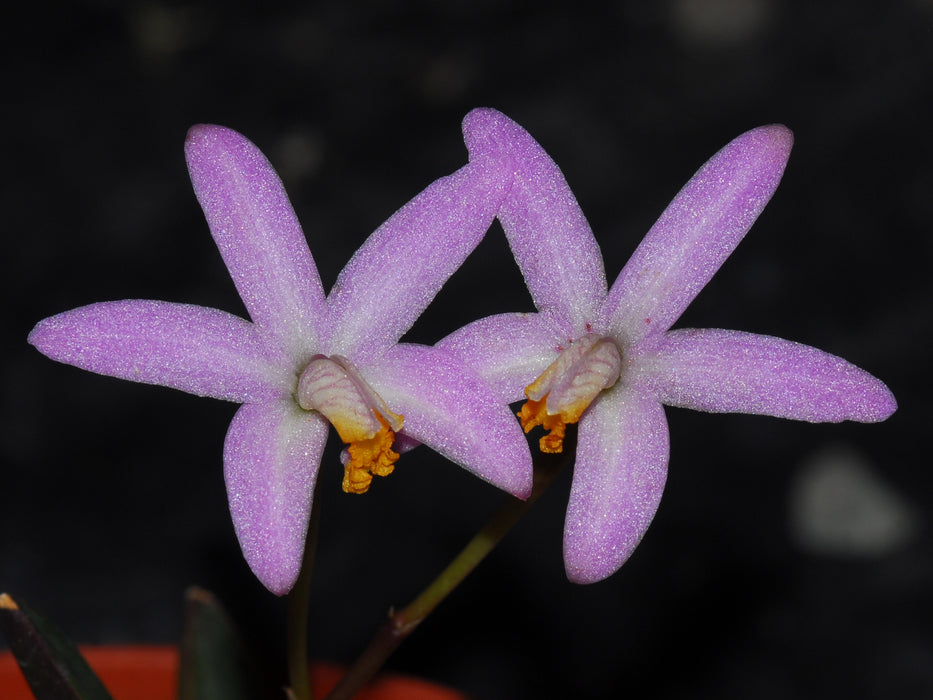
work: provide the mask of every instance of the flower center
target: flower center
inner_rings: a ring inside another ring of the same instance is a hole
[[[528,399],[517,415],[526,434],[539,424],[549,433],[539,440],[540,451],[547,453],[561,453],[567,424],[577,422],[584,411],[601,391],[615,384],[621,373],[621,353],[613,340],[593,335],[588,335],[572,342],[544,372],[524,390]]]
[[[391,474],[399,454],[392,450],[396,432],[402,428],[404,417],[393,413],[348,359],[339,355],[328,356],[318,355],[313,357],[301,375],[298,383],[297,400],[302,409],[319,411],[333,425],[341,439],[349,445],[342,490],[348,493],[366,493],[374,475],[385,476]]]

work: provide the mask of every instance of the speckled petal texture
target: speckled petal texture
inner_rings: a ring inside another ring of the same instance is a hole
[[[785,126],[773,125],[758,128],[739,136],[710,159],[683,188],[644,238],[614,283],[602,311],[601,325],[608,323],[612,333],[626,345],[638,342],[650,334],[657,335],[669,329],[733,251],[752,225],[778,186],[793,143],[792,133]]]
[[[341,272],[328,298],[332,313],[332,341],[325,352],[345,355],[362,367],[396,342],[411,326],[444,284],[479,243],[491,224],[503,195],[507,179],[498,163],[485,162],[466,166],[450,176],[438,179],[396,213],[370,236]]]
[[[289,392],[294,379],[281,369],[282,354],[264,343],[255,326],[242,318],[214,309],[155,301],[130,300],[99,303],[79,308],[44,319],[30,333],[28,341],[49,358],[94,372],[132,381],[167,386],[198,395],[241,402],[262,400]]]
[[[289,396],[282,400],[242,406],[235,415],[228,431],[224,447],[224,472],[233,524],[245,558],[256,576],[272,592],[282,596],[292,588],[300,570],[313,493],[319,465],[330,424],[318,414],[302,411]]]
[[[465,326],[440,341],[437,346],[464,360],[488,382],[503,403],[510,403],[524,399],[524,388],[535,380],[556,358],[562,346],[566,345],[572,337],[557,330],[559,326],[548,314],[524,313],[513,313],[486,317]]]
[[[330,423],[317,410],[302,410],[294,398],[298,375],[315,354],[346,354],[396,412],[403,412],[409,433],[398,438],[408,449],[422,441],[485,480],[524,498],[531,490],[531,458],[523,432],[498,395],[455,355],[422,346],[395,345],[486,233],[510,183],[507,163],[484,158],[436,181],[395,214],[372,235],[342,271],[329,298],[325,298],[317,268],[279,177],[261,151],[241,134],[221,126],[199,125],[189,131],[184,150],[194,188],[215,241],[253,322],[213,309],[154,301],[125,301],[91,305],[42,320],[28,340],[47,356],[95,372],[243,403],[231,424],[224,449],[224,466],[233,523],[246,559],[257,577],[275,594],[287,593],[299,573],[314,484]]]
[[[366,378],[392,409],[404,416],[403,434],[421,442],[483,479],[521,498],[526,498],[532,491],[532,462],[527,442],[518,423],[506,404],[499,402],[488,385],[475,373],[454,356],[436,348],[417,345],[398,345],[386,353],[377,364],[367,369]]]
[[[615,572],[629,557],[641,540],[656,512],[665,484],[669,451],[669,435],[663,408],[654,397],[638,388],[618,384],[589,406],[579,424],[578,445],[564,534],[564,557],[568,578],[575,583],[592,583],[603,579]]]
[[[464,118],[463,131],[472,162],[488,158],[504,161],[513,170],[511,188],[498,216],[536,306],[539,310],[553,312],[578,333],[583,332],[584,321],[593,319],[599,303],[606,295],[606,282],[600,250],[579,205],[556,164],[533,138],[520,126],[500,112],[490,109],[475,109]]]
[[[251,319],[268,332],[278,337],[294,357],[300,357],[319,340],[325,321],[324,295],[319,275],[306,240],[280,180],[264,155],[244,136],[228,128],[198,124],[189,131],[185,146],[185,153],[195,193],[203,209],[212,234]]]
[[[707,329],[685,329],[668,333],[656,352],[639,359],[638,371],[654,389],[663,403],[704,411],[761,414],[813,422],[836,422],[847,420],[870,422],[885,420],[896,410],[896,402],[890,390],[880,381],[865,371],[838,357],[805,345],[777,338],[735,331]]]
[[[581,583],[598,582],[618,570],[639,543],[658,507],[665,483],[670,440],[662,403],[707,411],[739,411],[812,421],[884,421],[897,407],[886,385],[843,359],[790,341],[731,331],[669,330],[746,234],[779,185],[794,140],[784,125],[761,126],[736,138],[700,168],[651,228],[607,294],[600,251],[560,170],[525,130],[493,109],[471,111],[463,125],[471,160],[502,159],[513,170],[513,182],[498,214],[539,313],[505,315],[481,319],[452,334],[437,344],[462,358],[490,382],[503,401],[521,400],[525,387],[549,367],[561,349],[591,333],[613,344],[623,360],[620,378],[589,405],[579,420],[578,447],[564,535],[565,563],[569,579]],[[547,379],[551,397],[561,385],[577,388],[584,376],[571,373]]]

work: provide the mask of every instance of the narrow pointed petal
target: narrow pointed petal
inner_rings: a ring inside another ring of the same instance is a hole
[[[622,566],[642,539],[656,512],[665,484],[669,452],[669,436],[663,407],[648,393],[620,382],[591,405],[579,422],[578,446],[564,534],[564,557],[568,578],[575,583],[593,583],[608,577]]]
[[[282,341],[294,357],[302,359],[321,337],[325,310],[323,288],[306,240],[280,179],[259,149],[238,132],[218,126],[198,125],[189,130],[185,146],[187,162],[195,192],[205,214],[212,235],[252,320]]]
[[[47,318],[37,324],[28,337],[28,342],[52,359],[94,372],[127,380],[170,387],[198,395],[240,402],[257,401],[292,392],[295,377],[282,369],[283,360],[279,351],[266,345],[255,325],[241,318],[215,309],[156,301],[128,300],[88,305]]]
[[[812,422],[837,422],[845,420],[872,422],[883,421],[896,411],[897,404],[889,388],[869,373],[838,357],[809,346],[778,338],[735,331],[712,329],[683,329],[668,333],[657,350],[637,360],[634,371],[658,393],[659,400],[665,404],[712,412],[738,412],[774,416]]]
[[[634,344],[651,334],[656,335],[669,329],[737,246],[770,199],[781,179],[793,142],[792,133],[781,124],[756,128],[736,138],[705,163],[674,199],[645,237],[616,280],[602,310],[602,322],[611,324],[612,332],[625,344]]]
[[[231,513],[236,534],[247,562],[258,579],[274,594],[283,595],[291,589],[300,571],[314,488],[330,424],[318,414],[304,411],[290,398],[242,406],[235,415],[227,434],[224,449],[224,472]]]
[[[366,370],[366,378],[394,412],[405,416],[402,434],[423,443],[477,476],[520,498],[529,497],[532,485],[532,466],[530,452],[522,430],[506,404],[500,402],[488,385],[456,357],[434,347],[402,344],[387,352],[379,362]]]
[[[329,296],[333,322],[332,342],[326,352],[345,355],[361,367],[396,342],[408,330],[444,284],[479,243],[493,221],[507,183],[501,167],[496,163],[469,164],[452,175],[437,180],[398,211],[372,234],[343,269]]]
[[[463,127],[466,144],[473,162],[491,158],[508,164],[513,173],[512,186],[498,214],[513,252],[538,310],[552,312],[571,326],[576,336],[583,332],[585,322],[593,320],[599,304],[605,296],[607,287],[601,252],[582,211],[559,168],[539,144],[519,125],[494,109],[475,109],[466,116]]]
[[[461,358],[487,382],[503,404],[525,399],[524,388],[533,382],[557,357],[561,350],[571,342],[572,335],[558,331],[559,324],[546,313],[509,313],[482,318],[461,328],[438,342],[435,346]]]

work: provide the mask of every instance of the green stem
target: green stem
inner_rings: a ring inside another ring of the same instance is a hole
[[[546,465],[539,465],[535,472],[535,482],[531,496],[525,501],[514,498],[509,499],[430,585],[426,588],[406,607],[398,611],[391,611],[388,618],[375,635],[366,649],[325,700],[350,700],[362,686],[370,680],[395,650],[414,630],[467,576],[495,547],[553,481],[566,460],[556,460],[546,459]]]
[[[312,510],[306,539],[301,571],[293,589],[288,595],[286,624],[288,672],[290,685],[289,689],[292,700],[313,700],[308,673],[308,663],[307,640],[309,606],[313,564],[317,547],[320,518],[319,493],[320,488],[316,488],[313,497]]]

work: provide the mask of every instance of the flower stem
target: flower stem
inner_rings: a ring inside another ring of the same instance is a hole
[[[292,700],[313,700],[308,673],[307,635],[309,606],[313,564],[317,547],[320,518],[319,488],[315,488],[301,571],[293,589],[288,595],[286,626],[288,674],[290,683],[289,696]]]
[[[414,630],[469,574],[495,547],[553,481],[566,460],[547,458],[536,466],[532,495],[525,501],[510,497],[431,584],[426,587],[409,605],[398,611],[390,611],[388,618],[376,633],[368,646],[333,690],[326,696],[326,700],[350,700],[362,686],[370,680],[395,650]]]

